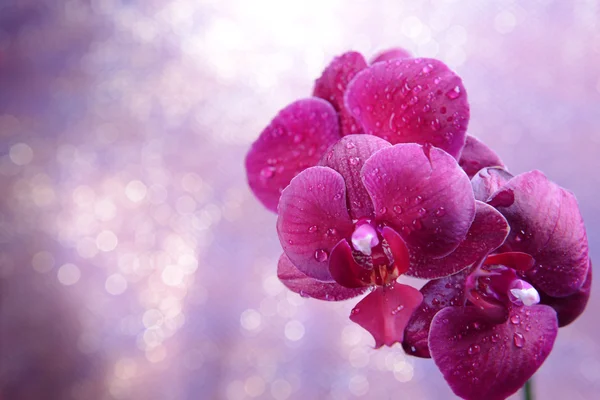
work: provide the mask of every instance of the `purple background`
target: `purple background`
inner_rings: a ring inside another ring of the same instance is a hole
[[[599,174],[600,134],[600,4],[596,1],[366,0],[362,1],[192,0],[165,1],[87,0],[4,0],[0,6],[0,400],[59,399],[443,399],[454,398],[432,361],[406,357],[399,347],[372,350],[373,339],[347,318],[355,300],[335,304],[303,299],[285,290],[274,276],[280,249],[274,226],[276,217],[256,202],[246,186],[243,159],[250,144],[282,106],[311,92],[313,82],[333,56],[353,48],[369,56],[384,48],[400,45],[418,55],[443,59],[463,77],[471,105],[469,132],[495,148],[514,174],[536,168],[577,195],[587,225],[592,257],[597,257],[600,232]],[[539,399],[593,399],[600,391],[600,341],[596,313],[600,300],[594,289],[586,315],[560,332],[554,350],[535,378]]]

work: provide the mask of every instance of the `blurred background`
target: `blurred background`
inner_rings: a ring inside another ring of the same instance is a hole
[[[280,247],[275,230],[276,216],[264,210],[247,189],[242,161],[249,146],[279,109],[295,99],[310,95],[314,81],[333,56],[354,48],[369,57],[385,47],[402,46],[419,56],[439,58],[456,70],[465,81],[473,113],[468,132],[495,148],[514,174],[537,168],[577,195],[588,230],[592,257],[599,257],[600,221],[600,41],[600,1],[351,0],[1,0],[0,5],[0,400],[140,399],[455,399],[432,361],[406,357],[399,347],[374,350],[371,336],[347,318],[356,300],[336,304],[304,299],[284,289],[275,276]],[[594,399],[600,391],[600,323],[596,316],[600,300],[594,289],[587,312],[572,325],[561,330],[552,354],[536,375],[538,399]]]

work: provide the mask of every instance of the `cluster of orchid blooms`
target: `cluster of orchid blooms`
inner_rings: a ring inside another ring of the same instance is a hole
[[[334,59],[315,83],[313,97],[299,100],[282,109],[253,145],[245,159],[249,184],[256,197],[269,209],[278,213],[277,231],[284,251],[279,260],[278,276],[285,286],[302,296],[331,301],[345,300],[368,293],[353,309],[349,318],[373,334],[376,347],[401,343],[407,354],[433,359],[455,394],[466,399],[504,399],[519,389],[542,364],[552,349],[559,328],[572,322],[583,312],[589,296],[592,274],[585,228],[574,195],[535,171],[512,176],[494,151],[467,133],[469,106],[462,80],[444,64],[436,59],[412,58],[405,50],[393,49],[380,54],[369,64],[358,52],[348,52]],[[420,290],[395,282],[401,274],[429,280]]]

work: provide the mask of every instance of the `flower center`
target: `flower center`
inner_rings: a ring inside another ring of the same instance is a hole
[[[352,244],[355,250],[359,251],[365,255],[371,256],[373,248],[379,244],[379,240],[375,228],[370,224],[365,222],[355,228],[351,238]]]

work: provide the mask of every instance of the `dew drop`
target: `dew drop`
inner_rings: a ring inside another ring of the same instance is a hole
[[[440,300],[437,298],[433,298],[432,301],[432,305],[436,306],[440,304]]]
[[[441,321],[445,324],[448,324],[449,322],[450,321],[446,318],[445,318]]]
[[[401,214],[403,211],[401,206],[399,205],[395,205],[393,208],[394,212],[398,213],[396,214]]]
[[[379,214],[385,214],[387,212],[387,208],[386,207],[382,207],[381,209],[380,207]]]
[[[260,171],[260,175],[264,178],[268,178],[266,179],[273,177],[275,173],[275,168],[271,166],[267,166],[269,167],[265,167]]]
[[[475,355],[480,353],[480,349],[481,350],[479,345],[473,345],[468,348],[468,354],[471,355]]]
[[[356,147],[355,146],[354,142],[350,141],[349,140],[346,144],[346,148],[348,149],[352,149]]]
[[[493,343],[497,343],[500,339],[500,335],[497,333],[496,333],[491,336],[491,340]]]
[[[351,157],[349,161],[351,165],[356,165],[360,162],[360,158],[358,157]]]
[[[434,68],[432,64],[427,64],[422,70],[424,74],[426,74],[430,73],[433,69]]]
[[[335,236],[337,234],[337,230],[334,228],[329,228],[326,233],[328,237],[329,236]]]
[[[451,90],[446,93],[446,97],[450,99],[451,100],[457,99],[461,94],[461,91],[459,86],[455,86],[454,89]]]
[[[422,216],[424,216],[427,212],[428,211],[424,208],[420,208],[418,211],[418,214]]]
[[[360,312],[360,308],[356,307],[355,308],[351,310],[351,315],[354,315]]]
[[[319,250],[316,250],[314,255],[315,259],[319,262],[325,262],[327,261],[329,256],[326,250],[321,249],[317,249]]]
[[[416,196],[414,200],[415,205],[416,204],[420,204],[423,200],[422,196]]]
[[[441,82],[441,78],[437,77],[433,79],[435,80],[433,81],[435,85],[437,85]]]
[[[513,337],[513,340],[514,344],[517,348],[521,348],[524,346],[525,340],[524,336],[520,333],[515,333]]]
[[[439,119],[436,118],[430,122],[430,126],[433,131],[437,131],[441,128],[441,124],[439,120]]]
[[[416,230],[418,230],[422,228],[422,223],[420,219],[417,219],[413,220],[412,224]]]
[[[441,217],[445,215],[446,213],[446,211],[444,207],[440,207],[435,213],[436,216]]]
[[[510,320],[513,325],[519,325],[521,321],[520,318],[520,316],[515,314],[510,317]]]
[[[391,313],[393,315],[395,315],[402,311],[404,309],[404,305],[399,305],[399,306],[392,310]]]
[[[418,97],[414,96],[409,100],[408,104],[412,106],[416,104],[418,101]]]
[[[312,225],[314,226],[310,226],[308,230],[311,234],[312,233],[316,232],[318,228],[317,227],[316,225]]]

